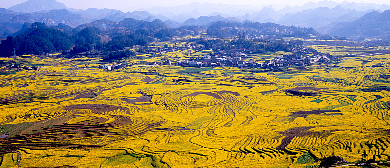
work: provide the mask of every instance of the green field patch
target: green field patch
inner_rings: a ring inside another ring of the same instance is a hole
[[[304,164],[313,163],[319,160],[318,159],[315,155],[314,155],[310,153],[306,153],[306,154],[301,155],[296,162],[298,164]]]
[[[161,164],[157,159],[152,156],[144,155],[140,155],[132,153],[128,153],[127,150],[125,154],[118,154],[114,156],[106,158],[102,163],[103,166],[114,166],[127,165],[138,166],[136,165],[147,167],[165,167],[162,162]]]
[[[17,154],[15,153],[10,153],[6,154],[2,156],[0,156],[1,157],[0,168],[8,168],[17,166]]]
[[[10,70],[8,71],[0,71],[0,75],[5,75],[6,76],[7,75],[16,74],[16,71]]]
[[[361,89],[360,90],[364,92],[377,92],[386,91],[390,91],[390,87],[384,86],[375,86],[377,87],[372,87]]]
[[[310,101],[312,102],[320,103],[324,100],[319,99],[315,99],[315,100]]]
[[[354,99],[358,96],[350,95],[348,96],[346,96],[346,97],[354,102],[358,101],[356,99]]]

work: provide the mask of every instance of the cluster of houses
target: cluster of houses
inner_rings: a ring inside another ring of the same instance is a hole
[[[225,66],[229,66],[244,67],[249,65],[253,65],[252,66],[256,64],[252,58],[248,61],[243,61],[244,58],[247,58],[247,55],[242,53],[237,53],[233,55],[228,55],[224,56],[220,55],[210,55],[208,54],[196,59],[185,60],[176,62],[176,65],[180,66],[193,67],[210,67]]]
[[[194,60],[188,60],[178,61],[175,65],[186,67],[211,67],[226,66],[237,67],[260,68],[267,68],[271,69],[279,67],[300,66],[306,66],[321,63],[327,64],[331,62],[332,55],[321,53],[317,55],[308,56],[308,55],[304,56],[296,54],[286,55],[279,56],[271,60],[266,60],[260,63],[255,61],[254,59],[250,59],[246,61],[243,60],[248,57],[244,54],[240,56],[233,57],[229,56],[214,56],[206,55],[202,58]],[[169,64],[173,64],[170,61]]]
[[[276,58],[258,62],[241,51],[228,54],[217,54],[211,55],[207,54],[200,58],[185,60],[176,62],[176,65],[186,67],[207,67],[228,66],[237,67],[260,68],[274,69],[276,68],[294,66],[306,66],[316,64],[328,64],[333,61],[334,57],[328,53],[323,53],[314,51],[310,49],[303,48],[299,49],[294,49],[294,54],[287,54],[275,57]],[[169,64],[173,64],[170,61]]]
[[[168,59],[161,62],[148,63],[151,65],[149,66],[168,65],[173,65],[187,67],[215,67],[226,66],[230,67],[251,68],[277,69],[282,67],[299,66],[306,66],[316,64],[326,64],[331,63],[334,58],[333,56],[327,53],[322,53],[310,48],[301,47],[297,47],[292,49],[292,54],[281,55],[269,60],[255,60],[246,54],[247,52],[243,49],[237,49],[225,51],[217,51],[206,53],[202,56],[197,57],[195,58],[187,59],[175,62]],[[180,50],[185,50],[192,49],[196,51],[204,51],[204,48],[201,46],[181,46],[171,45],[173,46],[159,47],[155,47],[149,48],[143,51],[153,53],[162,53],[175,51]],[[121,64],[113,64],[111,65],[103,65],[99,67],[102,69],[110,70],[120,69],[125,66]]]
[[[111,64],[109,65],[100,65],[99,68],[100,69],[108,70],[109,71],[121,69],[125,67],[123,64]]]
[[[16,63],[12,64],[8,64],[6,65],[0,64],[0,69],[9,70],[38,70],[41,68],[38,66],[26,66]]]
[[[334,57],[332,56],[328,53],[315,53],[317,54],[309,55],[292,54],[286,55],[278,56],[272,60],[267,60],[263,63],[262,67],[266,68],[281,67],[300,66],[307,66],[315,64],[327,64],[331,63]]]

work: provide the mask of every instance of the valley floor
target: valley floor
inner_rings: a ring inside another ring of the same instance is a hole
[[[58,59],[44,58],[9,58],[1,60],[20,62],[42,66],[37,70],[24,70],[0,69],[0,84],[0,145],[1,167],[55,167],[59,166],[78,167],[291,167],[322,166],[326,167],[336,164],[371,164],[380,167],[389,166],[390,154],[390,55],[377,52],[377,54],[344,56],[342,61],[334,65],[325,66],[315,65],[304,68],[290,68],[284,72],[263,72],[233,67],[196,68],[165,65],[161,66],[129,66],[119,70],[109,71],[99,69],[99,59],[91,58]],[[322,52],[335,54],[331,46],[311,46]]]

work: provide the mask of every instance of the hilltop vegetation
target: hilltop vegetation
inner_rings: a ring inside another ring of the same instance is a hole
[[[59,26],[55,28],[49,27],[42,23],[35,23],[15,37],[9,37],[0,44],[1,51],[0,56],[10,56],[14,55],[13,51],[15,50],[17,55],[30,54],[41,54],[59,52],[70,52],[74,54],[89,51],[95,49],[112,51],[121,50],[125,47],[131,47],[134,45],[145,45],[152,40],[151,37],[155,36],[164,38],[165,36],[160,29],[158,21],[154,22],[146,22],[140,21],[143,23],[133,24],[130,26],[139,25],[138,27],[129,27],[130,32],[123,34],[125,35],[116,34],[114,30],[108,30],[102,27],[96,27],[89,25],[93,27],[81,26],[75,29]],[[102,44],[102,37],[109,34],[112,39],[107,43]],[[157,26],[149,28],[154,25],[158,25]],[[103,24],[101,22],[97,24]]]
[[[251,38],[260,38],[269,37],[276,38],[280,39],[284,37],[309,38],[312,36],[322,36],[312,28],[300,28],[292,26],[285,26],[277,24],[271,23],[247,22],[242,23],[232,22],[226,22],[218,21],[213,23],[208,27],[207,32],[208,35],[213,36],[220,38],[224,38],[236,36],[240,33]]]
[[[184,37],[189,35],[194,36],[204,33],[204,37],[231,38],[238,37],[256,39],[256,38],[265,39],[274,39],[286,37],[304,37],[309,38],[320,34],[311,29],[285,26],[268,23],[267,24],[248,22],[243,23],[231,22],[216,22],[209,26],[207,30],[196,26],[185,26],[177,28],[170,28],[160,20],[155,20],[151,22],[143,21],[127,18],[118,23],[107,20],[100,20],[73,28],[62,24],[55,27],[49,27],[43,23],[25,24],[23,29],[17,33],[16,37],[9,37],[0,44],[0,56],[4,57],[14,55],[14,49],[16,55],[37,54],[35,55],[59,52],[68,53],[71,55],[90,51],[99,54],[108,54],[103,52],[123,50],[127,47],[131,48],[136,45],[146,46],[149,43],[155,41],[168,41],[177,38]],[[240,46],[244,48],[250,46]],[[268,48],[273,45],[270,44]],[[273,52],[276,50],[269,50]]]

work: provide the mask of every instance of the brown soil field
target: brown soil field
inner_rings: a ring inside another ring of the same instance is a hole
[[[294,137],[314,136],[321,137],[326,137],[330,135],[330,132],[318,132],[308,131],[312,128],[315,128],[313,127],[295,127],[297,128],[292,128],[287,130],[279,133],[286,137],[282,139],[282,143],[277,147],[275,148],[278,150],[285,150],[286,146],[287,147]]]
[[[328,112],[340,112],[340,110],[313,110],[311,111],[305,111],[293,112],[290,116],[294,117],[294,118],[298,117],[302,117],[306,118],[309,115],[313,115],[311,114],[317,115],[322,114]],[[327,114],[330,115],[342,115],[342,113],[333,113],[331,114]]]
[[[129,109],[124,107],[110,105],[102,104],[77,104],[79,105],[74,105],[66,106],[65,105],[64,110],[73,111],[71,110],[84,109],[89,109],[94,113],[99,114],[103,114],[104,112],[108,112],[120,109],[121,110],[125,111],[129,111]]]
[[[140,81],[144,82],[149,83],[155,80],[153,79],[148,76],[147,76]]]
[[[327,88],[323,88],[307,87],[295,87],[297,88],[293,88],[284,90],[287,94],[288,93],[298,96],[314,96],[320,93],[321,93],[320,90],[325,89]]]
[[[94,92],[91,91],[89,92],[82,93],[76,96],[75,99],[86,98],[93,98],[97,96]]]
[[[183,97],[197,96],[201,94],[205,94],[206,95],[211,96],[217,99],[221,99],[223,98],[219,95],[222,94],[229,94],[229,93],[234,95],[236,96],[240,96],[240,94],[236,92],[226,91],[219,91],[215,92],[195,92],[185,96]]]
[[[129,130],[121,131],[120,134],[116,131],[110,131],[122,126],[135,124],[130,117],[124,116],[112,116],[116,119],[109,123],[104,124],[100,123],[107,120],[103,119],[99,119],[91,121],[84,121],[76,124],[58,123],[60,125],[45,125],[40,122],[30,123],[29,128],[37,128],[40,130],[34,130],[35,133],[18,134],[11,136],[3,136],[0,140],[0,154],[3,154],[18,150],[20,148],[34,149],[41,150],[52,148],[70,148],[85,149],[103,147],[98,145],[86,145],[69,143],[67,140],[75,138],[81,138],[101,136],[131,136],[143,134],[149,131],[153,130],[157,127],[161,126],[162,122],[140,124],[134,127],[135,130]],[[57,122],[61,122],[64,120],[69,119],[69,117],[64,117]],[[26,132],[24,129],[22,132]]]
[[[150,96],[142,96],[140,97],[139,97],[135,99],[128,99],[124,98],[120,99],[130,104],[141,105],[150,105],[151,103],[140,104],[136,104],[136,102],[151,102],[152,97]]]

